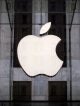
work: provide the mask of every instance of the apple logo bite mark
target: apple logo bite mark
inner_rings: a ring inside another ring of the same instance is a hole
[[[48,35],[40,37],[34,35],[30,35],[28,36],[27,36],[21,39],[18,45],[17,50],[18,59],[21,66],[26,73],[30,76],[35,76],[41,74],[43,74],[49,76],[54,76],[59,71],[63,64],[63,61],[59,59],[56,53],[56,48],[57,44],[62,40],[60,38],[54,35]],[[43,34],[49,30],[51,26],[51,22],[49,22],[44,25],[42,27],[40,31],[40,34]]]

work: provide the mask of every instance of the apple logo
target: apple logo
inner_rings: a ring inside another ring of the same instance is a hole
[[[56,48],[57,44],[62,40],[60,38],[54,35],[48,35],[40,37],[38,36],[32,35],[28,35],[30,36],[23,37],[20,41],[17,48],[17,53],[19,62],[24,71],[25,71],[27,75],[32,76],[37,76],[35,75],[43,74],[49,76],[53,76],[58,73],[58,72],[63,64],[63,61],[59,59],[56,53]],[[49,22],[44,25],[42,27],[40,31],[40,34],[44,34],[45,33],[49,30],[51,26],[51,22]]]

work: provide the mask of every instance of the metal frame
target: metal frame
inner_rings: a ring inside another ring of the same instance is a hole
[[[11,31],[11,35],[10,46],[10,68],[9,81],[9,100],[11,101],[12,96],[11,98],[12,95],[11,90],[12,86],[11,88],[12,83],[11,85],[12,81],[11,82],[12,73],[11,75],[12,69],[12,31],[13,33],[12,25],[10,19],[9,11],[8,4],[7,0],[5,0],[6,7],[9,20],[10,27]]]
[[[73,21],[76,8],[77,0],[75,0],[74,8],[72,18],[71,23],[69,29],[69,60],[70,72],[70,101],[72,101],[72,70],[71,57],[71,33],[72,25]]]

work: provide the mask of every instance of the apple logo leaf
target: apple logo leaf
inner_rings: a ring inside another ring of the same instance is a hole
[[[49,30],[51,26],[51,22],[49,22],[44,25],[42,27],[40,31],[40,34],[44,34],[45,33],[49,31],[47,30]]]

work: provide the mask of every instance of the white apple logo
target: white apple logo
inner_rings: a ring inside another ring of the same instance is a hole
[[[17,50],[18,59],[21,66],[26,73],[30,76],[35,76],[40,74],[44,74],[48,76],[54,76],[60,69],[63,64],[63,61],[59,59],[56,53],[56,47],[58,43],[59,43],[61,39],[58,37],[54,35],[49,35],[41,37],[39,37],[34,35],[30,35],[28,36],[27,36],[21,39],[18,45]],[[51,25],[51,22],[46,23],[42,28],[41,27],[40,34],[42,34],[46,32],[50,29]]]

